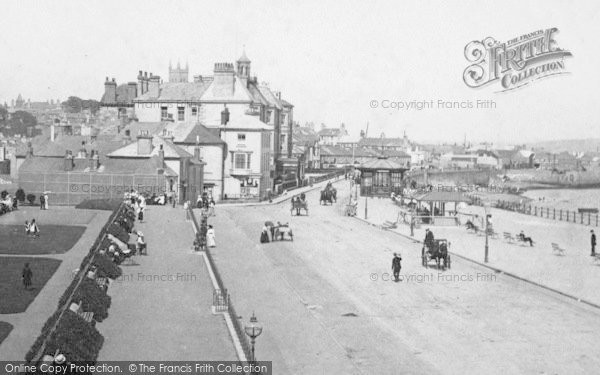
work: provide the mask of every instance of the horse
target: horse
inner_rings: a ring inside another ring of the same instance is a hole
[[[431,246],[427,251],[425,245],[423,248],[423,253],[427,252],[429,255],[429,259],[435,259],[436,263],[438,269],[442,268],[445,269],[449,265],[448,258],[448,251],[446,243],[442,242],[437,246]],[[441,262],[443,259],[443,265],[441,268]]]
[[[326,189],[324,190],[322,190],[320,196],[320,204],[327,204],[328,201],[331,204],[333,204],[334,200],[334,195],[333,191]]]

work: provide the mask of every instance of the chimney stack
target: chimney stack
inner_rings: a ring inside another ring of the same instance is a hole
[[[26,157],[33,157],[33,147],[31,142],[28,142],[28,147]]]
[[[89,158],[89,163],[90,171],[94,171],[98,169],[99,167],[99,156],[97,151],[93,150],[91,152],[90,160]]]
[[[137,96],[137,84],[134,82],[128,82],[127,88],[128,90],[128,98],[131,100],[136,98]]]
[[[72,171],[74,166],[74,162],[72,152],[69,150],[67,150],[66,153],[64,160],[64,171]]]
[[[159,148],[158,154],[160,167],[161,169],[164,165],[164,151],[162,143],[159,147]]]
[[[225,104],[225,107],[223,111],[221,113],[221,125],[227,125],[227,124],[229,121],[229,111]]]
[[[137,137],[137,146],[138,155],[142,156],[151,154],[153,149],[152,141],[152,137],[147,130],[145,131],[140,131]]]
[[[107,104],[112,104],[116,103],[117,95],[117,91],[116,89],[117,85],[114,77],[111,82],[108,77],[106,77],[105,86],[105,93],[103,98],[103,102]]]
[[[217,97],[230,97],[234,95],[235,89],[235,71],[232,63],[215,63],[214,69],[213,90],[213,95]]]
[[[137,77],[137,92],[139,96],[143,95],[145,93],[143,83],[143,75],[141,70],[140,70]]]
[[[154,98],[158,98],[158,97],[160,93],[160,77],[158,76],[153,76],[151,75],[149,79],[148,86],[148,92],[150,96],[150,97]]]

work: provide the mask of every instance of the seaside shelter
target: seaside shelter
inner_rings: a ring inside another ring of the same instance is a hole
[[[423,219],[429,219],[428,222],[434,225],[457,225],[457,219],[456,215],[458,206],[461,203],[471,203],[471,199],[460,192],[456,191],[434,191],[436,190],[424,193],[417,196],[413,197],[417,202],[417,206],[424,210],[420,212],[426,212],[430,213],[421,218]]]
[[[404,174],[408,169],[406,166],[385,157],[379,157],[362,163],[357,169],[361,172],[361,182],[360,187],[362,196],[389,196],[393,192],[398,195],[401,194],[404,186],[403,183]]]

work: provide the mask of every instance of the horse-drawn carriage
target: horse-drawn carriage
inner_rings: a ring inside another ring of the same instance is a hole
[[[308,215],[308,203],[306,200],[305,194],[303,192],[300,196],[296,196],[291,199],[291,207],[290,211],[292,216],[295,210],[296,211],[296,215],[299,216],[301,215],[301,210],[305,210],[307,217]]]
[[[293,232],[291,228],[288,223],[283,224],[278,221],[276,225],[271,221],[265,221],[265,228],[271,232],[272,241],[277,241],[278,239],[282,241],[284,240],[286,235],[287,235],[293,243]]]
[[[428,248],[425,244],[422,249],[422,263],[424,267],[428,268],[430,262],[435,261],[437,268],[450,269],[451,267],[451,258],[448,252],[448,248],[451,244],[445,239],[435,239],[432,244]],[[443,260],[443,266],[441,265]]]
[[[331,182],[330,182],[326,185],[325,189],[320,192],[320,204],[325,204],[326,206],[328,201],[330,205],[337,201],[336,200],[337,196],[337,191],[333,186]]]

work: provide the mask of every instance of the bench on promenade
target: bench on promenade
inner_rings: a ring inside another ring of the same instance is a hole
[[[551,244],[553,253],[554,253],[557,255],[564,256],[565,250],[565,249],[560,247],[557,243],[553,243]]]
[[[489,228],[488,232],[487,233],[491,238],[496,239],[500,236],[499,235],[497,232],[495,232],[493,228]]]
[[[381,229],[385,229],[387,230],[392,229],[396,229],[398,224],[390,221],[386,221],[381,225]]]
[[[507,232],[503,232],[504,239],[510,243],[512,243],[516,242],[515,236],[514,238],[511,233]]]
[[[73,302],[70,306],[70,310],[77,314],[79,316],[86,321],[86,322],[91,323],[93,318],[94,313],[92,312],[87,312],[83,311],[82,306],[82,302],[81,300],[79,304]]]

